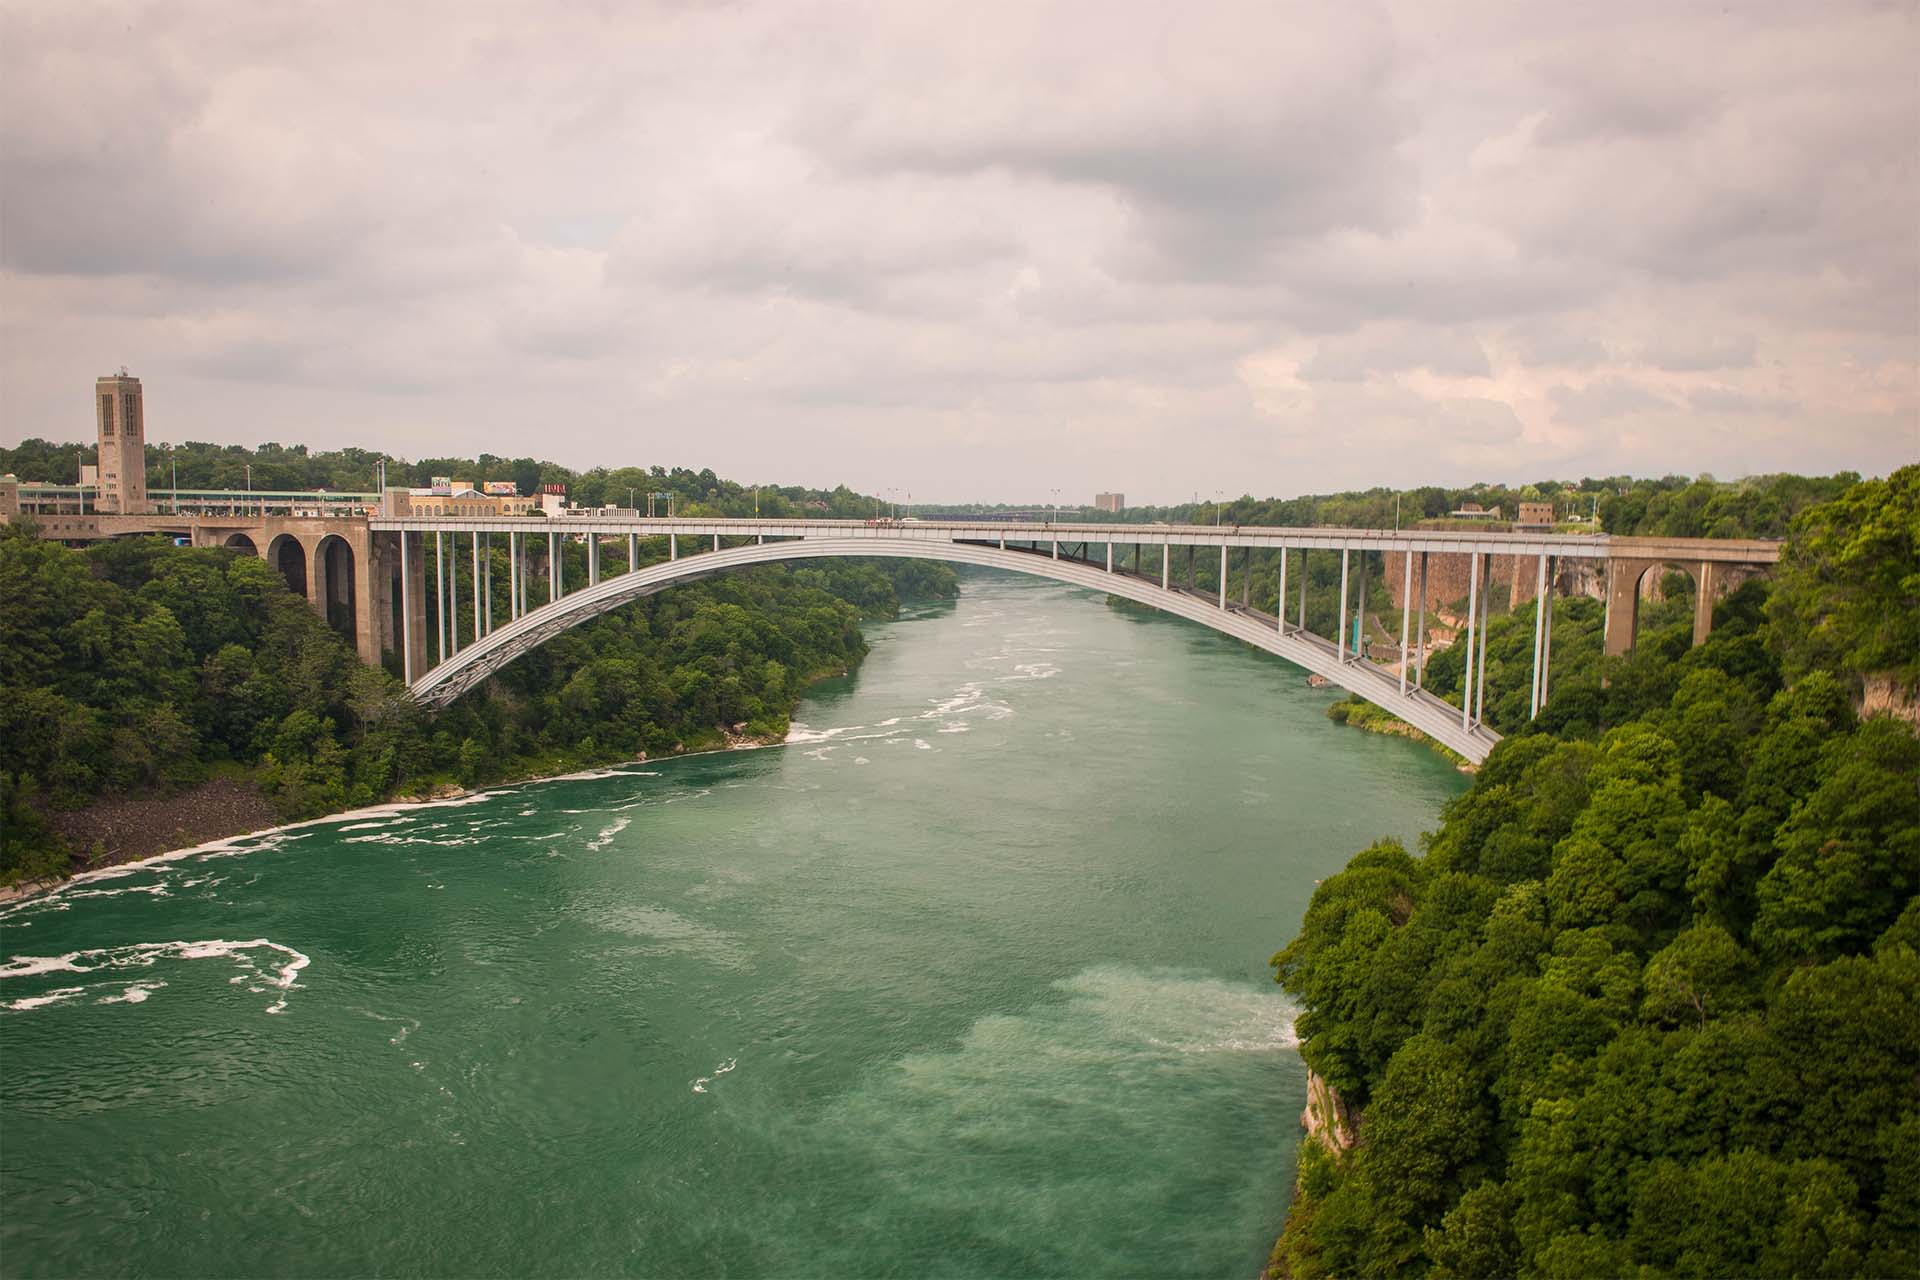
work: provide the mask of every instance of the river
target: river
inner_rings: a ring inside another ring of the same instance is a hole
[[[1414,840],[1465,780],[1420,745],[1332,726],[1301,671],[1189,623],[1116,609],[1077,589],[983,572],[966,577],[963,598],[869,628],[872,653],[856,675],[815,688],[786,747],[680,759],[311,825],[80,883],[0,915],[0,1254],[10,1277],[65,1275],[1253,1276],[1284,1219],[1306,1077],[1267,958],[1295,932],[1315,883],[1379,835]]]

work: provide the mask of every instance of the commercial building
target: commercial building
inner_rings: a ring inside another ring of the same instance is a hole
[[[123,369],[117,374],[96,379],[95,392],[99,457],[97,510],[116,514],[143,514],[148,512],[143,407],[141,382]]]
[[[1095,495],[1094,504],[1095,510],[1104,512],[1117,513],[1125,506],[1124,494],[1102,492]]]
[[[431,486],[406,490],[405,511],[390,513],[396,515],[433,516],[514,516],[530,514],[541,506],[535,498],[518,496],[516,487],[489,481],[488,491],[503,486],[508,493],[484,492],[469,481],[434,476]]]

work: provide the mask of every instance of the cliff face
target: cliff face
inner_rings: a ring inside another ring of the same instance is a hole
[[[1338,1159],[1353,1148],[1358,1141],[1357,1122],[1345,1100],[1325,1080],[1310,1070],[1308,1080],[1308,1101],[1300,1119],[1307,1136],[1300,1149],[1293,1194],[1285,1229],[1277,1240],[1259,1280],[1292,1280],[1298,1263],[1312,1270],[1311,1258],[1304,1253],[1302,1229],[1318,1208],[1306,1176],[1309,1165],[1330,1158]]]
[[[1889,715],[1909,725],[1916,733],[1920,733],[1920,687],[1892,673],[1881,673],[1864,676],[1862,691],[1856,705],[1856,713],[1863,718],[1883,714]]]
[[[1336,1155],[1349,1151],[1357,1141],[1354,1120],[1347,1105],[1330,1084],[1310,1070],[1308,1082],[1308,1102],[1300,1120],[1309,1141],[1318,1143]]]

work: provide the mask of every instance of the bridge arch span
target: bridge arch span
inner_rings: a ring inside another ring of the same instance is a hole
[[[1459,709],[1423,691],[1401,692],[1399,675],[1350,656],[1342,663],[1332,642],[1293,629],[1283,633],[1271,622],[1132,575],[1109,572],[1088,563],[975,543],[867,537],[784,540],[725,549],[661,562],[585,587],[496,629],[414,681],[410,689],[427,706],[445,706],[507,664],[578,624],[676,584],[763,564],[829,557],[939,560],[1023,573],[1115,595],[1188,619],[1280,656],[1395,714],[1472,761],[1482,761],[1500,737],[1484,726],[1462,729]]]

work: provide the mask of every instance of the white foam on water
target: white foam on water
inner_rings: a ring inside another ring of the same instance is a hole
[[[25,1011],[65,1001],[84,993],[88,989],[85,986],[53,989],[39,996],[19,999],[0,1007],[15,1011]]]
[[[737,1059],[729,1058],[715,1067],[711,1076],[696,1077],[692,1085],[692,1093],[703,1094],[708,1092],[707,1086],[713,1083],[714,1079],[735,1070],[737,1065]]]
[[[167,984],[160,981],[151,982],[135,982],[126,986],[120,995],[101,998],[94,1003],[103,1004],[125,1003],[134,1004],[145,1002],[153,991],[164,988]]]
[[[112,897],[130,894],[146,894],[157,897],[169,896],[168,888],[163,882],[147,885],[129,886],[113,889],[91,889],[77,891],[62,895],[68,899],[102,897]]]
[[[586,848],[590,850],[597,850],[606,847],[617,835],[631,824],[631,819],[623,817],[616,820],[611,824],[601,829],[593,840],[587,841]]]
[[[0,965],[0,980],[37,976],[52,973],[90,973],[105,969],[151,966],[163,959],[187,960],[228,957],[250,970],[229,980],[231,984],[256,979],[284,993],[266,1012],[279,1013],[286,1009],[286,992],[298,989],[297,975],[310,964],[310,957],[290,947],[262,938],[244,941],[213,940],[131,944],[125,946],[79,950],[58,956],[12,956],[8,964]],[[49,992],[17,1000],[4,1007],[17,1010],[32,1009],[67,997]],[[286,958],[268,976],[249,953],[258,950],[275,952]],[[75,995],[88,989],[82,987],[59,990]],[[137,1003],[146,998],[144,994],[123,1002]],[[154,991],[167,984],[161,983],[147,988]]]
[[[866,757],[862,756],[855,757],[854,764],[857,766],[863,766],[868,765],[872,762]]]
[[[914,743],[917,750],[933,750],[932,746],[925,739],[915,738]]]

